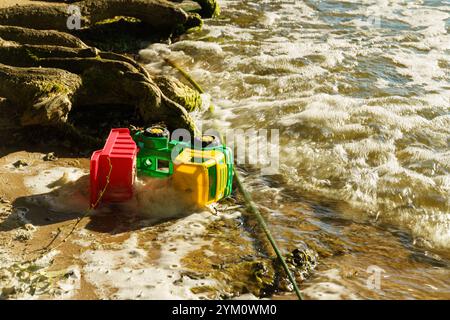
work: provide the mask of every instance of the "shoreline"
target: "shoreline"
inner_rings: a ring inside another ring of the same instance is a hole
[[[443,299],[450,290],[450,257],[446,214],[448,206],[447,108],[445,83],[448,64],[440,47],[449,36],[442,30],[443,12],[436,21],[428,19],[435,9],[423,4],[406,7],[396,3],[397,19],[382,28],[368,28],[364,4],[355,2],[316,9],[299,2],[294,6],[255,2],[223,1],[224,9],[222,19],[207,20],[202,31],[183,35],[174,42],[166,41],[150,44],[140,51],[138,61],[146,67],[135,76],[142,77],[140,72],[177,78],[176,71],[164,66],[162,57],[169,57],[184,67],[212,96],[223,127],[245,129],[249,127],[281,129],[279,175],[259,175],[258,165],[239,165],[245,180],[285,255],[311,250],[319,255],[314,272],[298,276],[299,287],[307,299]],[[69,240],[58,245],[87,208],[89,155],[96,148],[50,129],[41,137],[35,128],[18,131],[11,119],[1,116],[9,110],[0,99],[0,135],[7,137],[0,147],[0,265],[7,270],[0,273],[0,294],[11,298],[62,299],[151,299],[155,298],[220,299],[296,299],[288,290],[283,274],[278,271],[252,217],[244,211],[239,193],[211,208],[189,210],[167,187],[168,181],[138,180],[136,198],[124,206],[108,205],[84,218]],[[69,118],[70,123],[85,124],[82,130],[106,130],[118,113],[107,105],[101,117],[88,123],[81,117]],[[25,274],[18,282],[5,285],[16,270],[12,263],[34,259],[50,243],[57,248],[49,255],[32,264],[24,264]],[[24,286],[34,273],[48,280],[38,281],[37,293],[32,297]],[[367,283],[375,269],[380,271],[381,290],[373,290]],[[60,159],[53,161],[42,160],[49,151]],[[348,21],[343,22],[335,10],[345,10]],[[0,6],[36,1],[1,1]],[[50,281],[52,293],[39,291]],[[414,14],[422,16],[419,29]],[[203,117],[207,126],[216,120]],[[421,72],[424,66],[434,66],[426,73]],[[118,87],[107,92],[119,92],[124,88]]]

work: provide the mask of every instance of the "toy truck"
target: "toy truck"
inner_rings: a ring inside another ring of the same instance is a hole
[[[191,192],[193,201],[201,205],[206,205],[219,200],[230,195],[232,190],[233,170],[233,155],[231,149],[222,144],[219,139],[213,136],[203,136],[192,143],[187,141],[169,140],[170,133],[164,128],[159,126],[154,126],[137,133],[133,137],[140,150],[137,157],[137,166],[138,174],[160,178],[172,176],[175,186],[184,192]],[[173,160],[173,151],[176,146],[178,154]]]
[[[230,195],[232,190],[233,168],[233,152],[213,136],[204,136],[198,139],[193,143],[169,139],[170,133],[163,127],[154,126],[135,134],[132,138],[128,129],[124,128],[112,129],[103,149],[94,152],[91,158],[90,168],[91,202],[91,208],[96,208],[100,201],[109,202],[122,202],[131,199],[133,195],[133,187],[136,174],[157,178],[171,177],[174,187],[188,197],[195,203],[202,206],[210,204]]]

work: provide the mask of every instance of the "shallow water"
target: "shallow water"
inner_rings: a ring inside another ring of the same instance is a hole
[[[166,54],[188,70],[209,94],[217,107],[215,124],[225,129],[280,129],[280,170],[278,175],[262,176],[255,166],[240,166],[246,173],[245,182],[268,215],[269,222],[281,245],[288,249],[305,244],[317,250],[321,257],[317,272],[303,284],[310,298],[450,298],[450,35],[450,3],[446,1],[324,1],[273,0],[269,1],[221,1],[223,15],[218,19],[207,21],[202,32],[192,34],[173,44],[156,44],[141,52],[142,59],[156,72],[163,64],[159,57]],[[370,265],[383,269],[380,290],[368,289],[366,281],[371,276]]]

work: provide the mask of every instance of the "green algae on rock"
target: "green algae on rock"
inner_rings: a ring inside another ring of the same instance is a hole
[[[153,79],[158,85],[162,92],[170,99],[178,103],[183,106],[187,111],[191,112],[196,110],[200,110],[202,106],[202,100],[201,96],[197,91],[177,80],[176,78],[167,76],[160,76]]]
[[[217,1],[218,0],[193,0],[196,2],[201,6],[201,8],[199,12],[201,16],[207,18],[216,17],[220,15],[220,7]]]
[[[67,4],[37,4],[0,8],[0,35],[6,39],[0,38],[0,96],[17,106],[16,110],[23,112],[20,125],[25,126],[33,125],[62,127],[72,125],[67,122],[69,113],[84,106],[120,105],[134,113],[132,121],[136,124],[147,125],[157,122],[163,122],[171,129],[184,128],[196,133],[195,125],[188,112],[199,109],[201,105],[201,98],[199,94],[175,80],[161,79],[161,83],[154,82],[144,67],[129,57],[96,49],[97,44],[101,49],[123,52],[134,52],[152,42],[158,42],[202,27],[202,20],[200,15],[194,12],[186,12],[177,4],[160,0],[134,0],[130,1],[114,0],[85,0],[77,3],[83,12],[82,30],[67,30],[66,19]]]

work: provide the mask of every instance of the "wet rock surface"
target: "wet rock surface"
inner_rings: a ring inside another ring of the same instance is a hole
[[[159,83],[137,62],[130,56],[113,52],[132,54],[152,42],[169,40],[193,28],[201,26],[202,21],[199,15],[209,17],[216,13],[218,6],[214,1],[200,2],[195,6],[156,0],[111,1],[97,0],[86,0],[75,3],[80,8],[82,28],[71,30],[67,28],[67,3],[50,2],[46,4],[31,2],[17,6],[0,7],[0,96],[10,102],[10,111],[1,114],[17,128],[22,126],[49,127],[54,129],[86,135],[71,124],[70,113],[77,109],[85,113],[89,112],[83,120],[85,126],[96,128],[96,124],[89,121],[89,114],[106,112],[100,106],[109,105],[119,106],[123,111],[115,120],[109,123],[110,127],[125,116],[134,124],[147,125],[157,122],[163,122],[171,129],[184,128],[194,132],[195,126],[188,112],[198,109],[201,104],[201,98],[195,91],[173,79],[165,78]],[[71,134],[68,139],[76,140],[76,134]],[[108,42],[115,43],[114,47],[108,47]],[[108,51],[98,50],[97,46]]]

